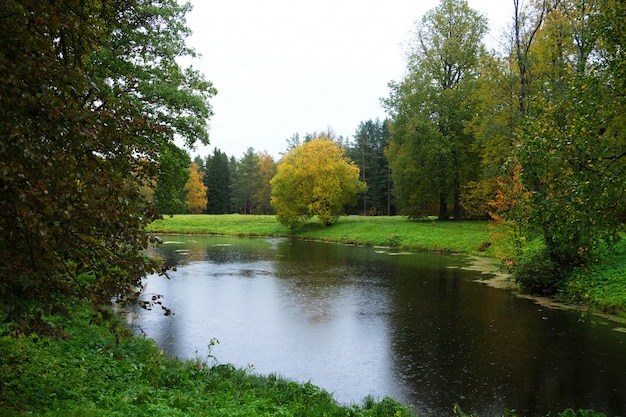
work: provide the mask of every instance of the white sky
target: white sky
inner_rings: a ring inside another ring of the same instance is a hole
[[[321,131],[330,128],[339,135],[352,138],[360,122],[377,118],[384,119],[386,115],[380,104],[380,98],[388,96],[388,82],[401,79],[406,68],[404,43],[409,41],[416,24],[425,12],[439,5],[439,0],[318,0],[314,1],[288,0],[190,0],[194,7],[186,22],[194,33],[188,41],[202,56],[192,63],[219,91],[211,102],[215,114],[210,122],[210,146],[200,146],[190,152],[192,157],[212,154],[214,147],[239,159],[250,146],[258,152],[267,151],[277,160],[286,147],[286,140],[297,132],[302,137],[306,132]],[[512,16],[512,0],[467,0],[470,6],[488,17],[491,30],[487,44],[494,47]]]

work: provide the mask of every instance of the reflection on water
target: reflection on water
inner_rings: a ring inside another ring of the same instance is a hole
[[[626,334],[613,331],[611,324],[592,318],[580,318],[580,313],[548,310],[512,294],[474,282],[480,274],[456,268],[466,261],[463,257],[422,253],[406,254],[380,249],[278,239],[254,239],[223,237],[175,237],[158,249],[169,264],[178,266],[169,279],[154,276],[147,279],[147,296],[158,292],[175,314],[167,318],[156,312],[140,312],[134,324],[138,332],[145,332],[169,355],[186,358],[206,355],[212,338],[221,342],[211,351],[220,362],[251,368],[260,373],[279,373],[291,379],[313,382],[329,391],[342,403],[359,402],[366,394],[381,398],[388,395],[414,405],[423,416],[451,415],[452,406],[458,402],[464,411],[486,416],[501,415],[506,407],[531,417],[568,408],[592,408],[610,415],[626,414]]]

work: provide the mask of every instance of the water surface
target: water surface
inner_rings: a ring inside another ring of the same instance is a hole
[[[626,415],[626,334],[615,331],[614,324],[576,312],[546,309],[513,294],[474,281],[485,277],[474,271],[459,269],[469,261],[463,256],[401,252],[387,249],[279,239],[169,236],[159,250],[169,264],[178,266],[169,279],[154,276],[147,279],[147,296],[158,292],[175,314],[167,318],[157,312],[139,312],[134,322],[136,331],[152,337],[167,354],[181,358],[206,357],[212,338],[220,341],[211,351],[220,363],[231,363],[263,374],[276,373],[297,381],[310,381],[332,393],[342,403],[358,403],[368,394],[380,399],[388,395],[415,406],[422,416],[452,415],[452,406],[458,402],[464,411],[486,416],[501,415],[506,407],[523,415],[536,416],[569,408],[590,408],[612,415]]]

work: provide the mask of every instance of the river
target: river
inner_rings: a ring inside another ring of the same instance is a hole
[[[329,391],[342,403],[358,403],[369,394],[380,400],[387,395],[414,406],[422,417],[451,415],[455,402],[466,412],[477,413],[480,417],[503,415],[505,409],[515,409],[520,415],[537,416],[567,408],[590,408],[610,415],[626,415],[626,334],[614,323],[578,312],[550,309],[506,291],[476,281],[489,277],[462,267],[469,265],[468,256],[405,252],[385,248],[363,247],[275,238],[168,236],[157,252],[177,270],[170,273],[171,279],[155,276],[147,278],[146,297],[159,293],[174,315],[167,317],[156,311],[138,311],[132,322],[135,332],[153,338],[166,354],[184,359],[199,357],[243,367],[262,374],[276,373],[293,380],[309,381]]]

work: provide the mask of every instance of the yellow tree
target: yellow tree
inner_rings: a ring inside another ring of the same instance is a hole
[[[291,149],[281,160],[278,164],[276,176],[271,180],[272,192],[271,203],[276,210],[278,222],[293,229],[299,226],[314,216],[318,216],[320,223],[327,225],[333,224],[342,212],[345,205],[355,204],[358,193],[365,191],[366,185],[359,180],[359,169],[345,154],[344,150],[337,144],[324,135],[320,137]]]
[[[189,178],[184,188],[185,192],[185,202],[190,213],[195,214],[203,213],[201,212],[206,209],[208,201],[207,196],[207,188],[203,182],[203,174],[200,170],[200,167],[194,162],[189,167],[190,174]]]

